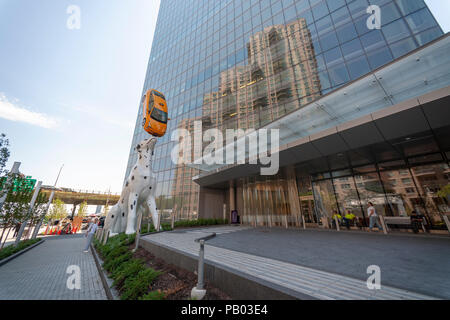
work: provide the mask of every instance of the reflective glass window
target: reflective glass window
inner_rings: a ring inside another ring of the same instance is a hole
[[[410,36],[410,32],[406,24],[403,20],[404,19],[400,19],[396,21],[395,21],[390,24],[387,25],[382,28],[383,33],[386,38],[387,42],[390,43],[400,40],[409,36]]]
[[[395,4],[392,2],[380,8],[382,13],[381,15],[381,19],[382,25],[383,26],[401,17],[401,15]]]
[[[351,17],[349,12],[346,6],[343,7],[337,10],[331,14],[332,19],[336,27],[347,23],[350,22],[351,22]]]
[[[421,46],[426,44],[429,42],[434,40],[442,35],[442,32],[440,28],[439,27],[435,27],[435,28],[430,29],[420,33],[415,36],[416,39],[420,47]]]
[[[386,47],[382,47],[382,48],[375,50],[374,50],[367,52],[368,59],[372,69],[375,69],[387,63],[393,59],[392,55],[388,48]]]
[[[423,0],[412,0],[414,1],[408,0],[395,0],[395,1],[400,8],[401,12],[402,10],[403,15],[406,15],[410,13],[418,10],[426,6]]]
[[[316,20],[320,19],[328,14],[329,14],[328,8],[326,2],[324,1],[322,1],[313,7],[312,8],[313,15],[315,19]]]
[[[354,59],[353,59],[347,62],[347,64],[348,70],[350,74],[351,80],[355,80],[361,76],[366,74],[370,71],[370,67],[365,56],[364,55]]]
[[[355,28],[353,24],[351,23],[350,23],[343,26],[336,28],[336,32],[340,43],[344,43],[353,39],[357,37],[357,33]]]
[[[335,32],[331,32],[324,35],[320,36],[320,41],[321,47],[323,51],[326,51],[337,46],[338,44],[338,40],[336,36]]]
[[[349,78],[347,70],[345,66],[346,65],[339,65],[328,69],[332,86],[336,86],[345,83],[349,81]]]
[[[425,30],[432,27],[436,26],[436,24],[433,17],[427,8],[425,8],[417,12],[411,14],[405,18],[407,22],[413,33],[417,33]]]
[[[328,7],[331,12],[334,11],[339,8],[343,7],[345,4],[345,0],[327,0]]]
[[[346,43],[341,46],[342,52],[345,58],[348,59],[359,56],[364,53],[359,38],[358,38]]]
[[[354,19],[361,16],[366,14],[366,11],[369,5],[367,1],[368,0],[356,0],[349,3],[348,2],[348,7],[352,16]]]
[[[373,30],[368,33],[360,37],[361,41],[361,42],[366,52],[379,48],[383,46],[386,46],[386,43],[380,30]]]
[[[390,45],[394,58],[397,58],[415,49],[416,48],[416,44],[413,38],[409,38],[405,39]]]
[[[338,47],[324,53],[324,58],[327,65],[329,67],[333,66],[342,62],[343,60],[341,52],[339,48],[340,47]]]

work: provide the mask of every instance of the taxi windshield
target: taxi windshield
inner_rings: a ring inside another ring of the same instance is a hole
[[[155,120],[165,124],[167,123],[168,117],[167,112],[165,112],[156,108],[153,108],[153,110],[151,114],[151,118],[152,118]]]
[[[152,91],[152,93],[161,98],[165,100],[165,99],[164,95],[163,95],[156,91]]]

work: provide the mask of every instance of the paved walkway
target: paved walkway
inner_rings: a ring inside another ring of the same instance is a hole
[[[450,279],[448,272],[450,265],[450,238],[437,238],[406,236],[348,233],[328,231],[268,229],[226,226],[191,230],[182,230],[145,236],[144,240],[176,249],[192,256],[198,256],[198,244],[193,240],[215,231],[219,235],[206,243],[205,259],[217,264],[233,269],[238,273],[261,279],[276,286],[281,286],[299,293],[299,297],[305,294],[313,298],[326,299],[421,299],[450,298]],[[381,290],[368,290],[366,283],[368,277],[367,270],[368,265],[379,265],[381,269]]]
[[[91,252],[87,253],[83,252],[86,239],[81,235],[66,235],[68,236],[47,237],[43,243],[16,258],[0,267],[0,300],[106,300],[107,298]],[[71,274],[65,272],[70,265],[80,266],[81,275],[81,289],[71,289],[67,288],[67,281]]]

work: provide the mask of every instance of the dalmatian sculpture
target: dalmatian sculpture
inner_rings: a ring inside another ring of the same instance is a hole
[[[143,214],[149,211],[154,225],[158,226],[158,214],[155,199],[156,177],[152,170],[152,158],[156,140],[155,136],[143,141],[136,146],[138,154],[138,159],[136,164],[131,171],[124,184],[119,201],[109,211],[105,223],[105,230],[110,230],[110,237],[123,232],[127,234],[132,234],[136,232],[137,226],[137,218],[139,213]]]

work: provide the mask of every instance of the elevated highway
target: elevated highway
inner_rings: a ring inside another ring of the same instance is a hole
[[[85,190],[77,190],[66,188],[55,188],[51,186],[42,186],[40,192],[46,194],[49,198],[52,190],[56,190],[55,191],[54,199],[58,199],[62,201],[66,204],[73,204],[72,216],[73,215],[78,205],[85,201],[89,205],[106,205],[111,206],[117,203],[120,197],[120,195],[116,193],[104,192],[93,191]]]

